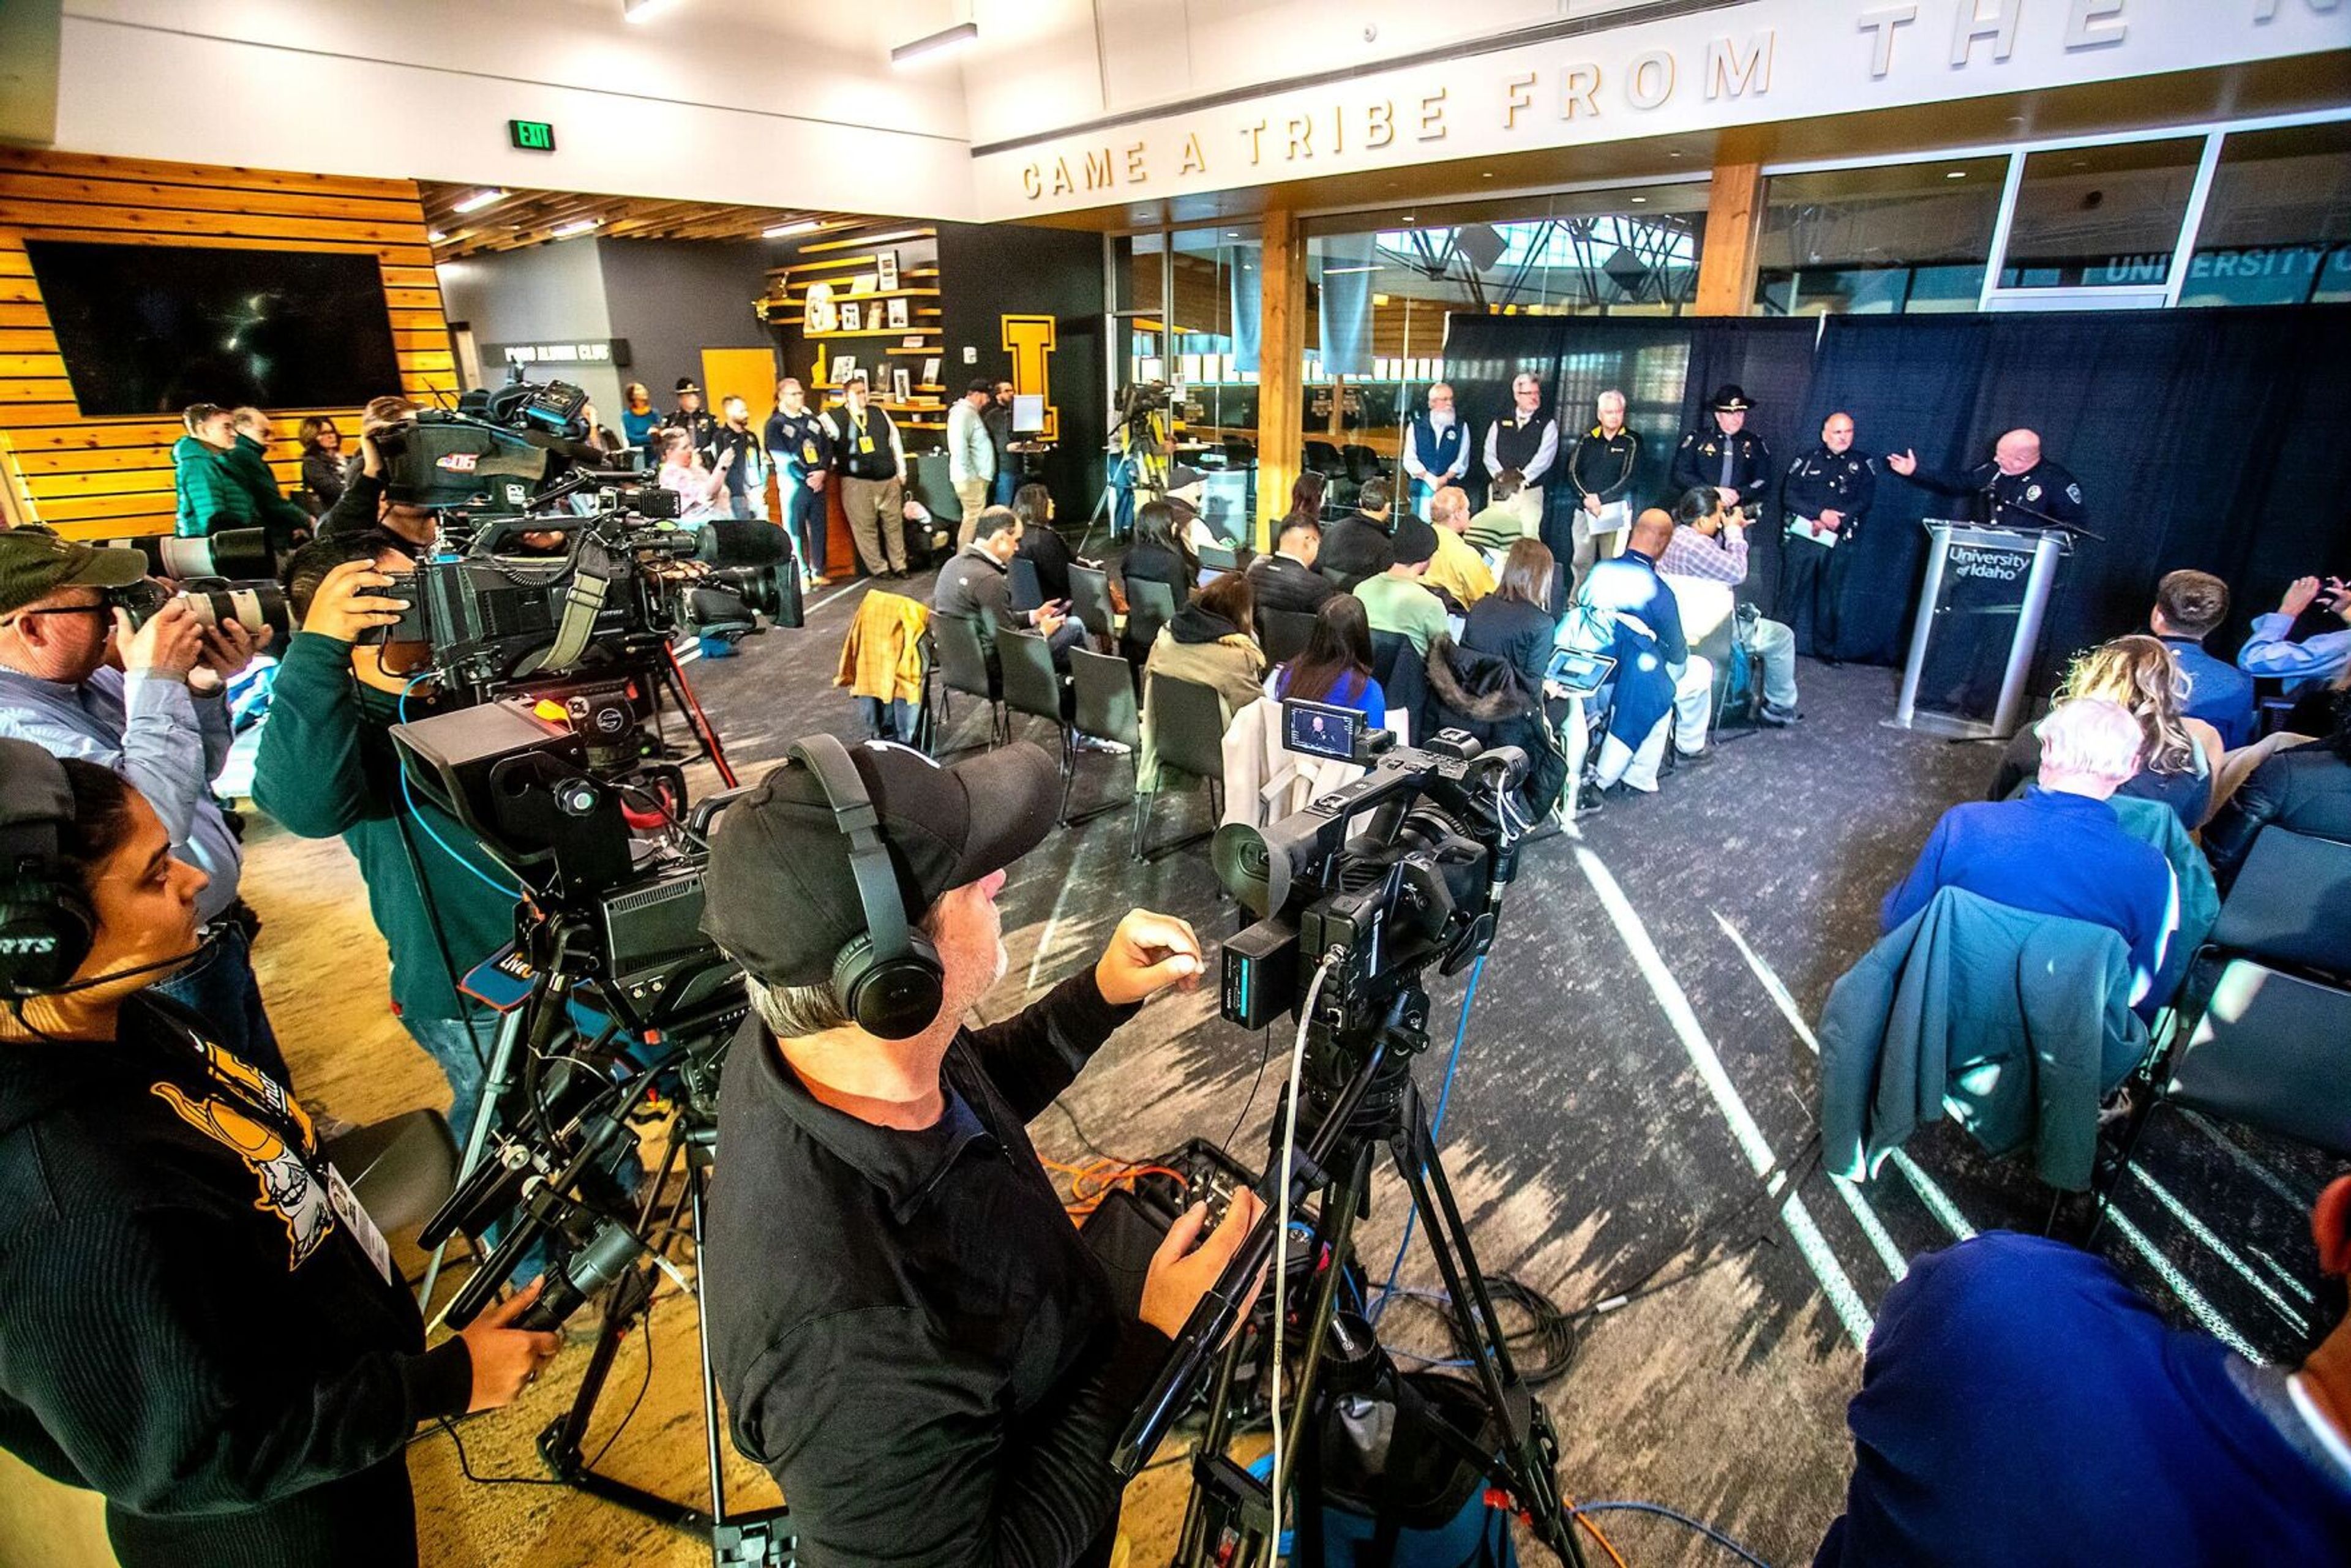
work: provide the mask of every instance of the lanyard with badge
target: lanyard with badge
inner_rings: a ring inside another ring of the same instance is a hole
[[[188,1025],[166,1015],[162,1021],[203,1067],[205,1082],[225,1092],[237,1102],[237,1109],[279,1142],[312,1181],[317,1183],[343,1228],[358,1244],[388,1286],[400,1284],[388,1243],[340,1170],[314,1145],[312,1133],[292,1110],[286,1090],[273,1079],[205,1040]]]
[[[871,455],[874,450],[874,443],[869,432],[866,421],[852,413],[850,417],[854,438],[856,453],[860,455]]]

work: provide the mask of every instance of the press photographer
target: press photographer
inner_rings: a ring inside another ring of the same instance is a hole
[[[559,1336],[505,1327],[532,1299],[526,1291],[428,1353],[417,1309],[374,1228],[283,1083],[217,1042],[196,1016],[145,988],[196,953],[204,873],[173,856],[162,820],[130,784],[102,767],[0,739],[0,1444],[52,1479],[105,1493],[108,1535],[124,1568],[413,1567],[419,1559],[404,1448],[418,1422],[506,1405],[559,1346]]]
[[[981,1030],[963,1020],[1006,967],[997,901],[1007,870],[1052,829],[1055,768],[1036,747],[1017,743],[944,768],[913,750],[813,737],[718,820],[710,861],[703,928],[747,971],[754,1011],[735,1041],[720,1094],[719,1155],[705,1253],[713,1355],[741,1450],[768,1467],[787,1492],[801,1562],[1107,1563],[1113,1545],[1121,1487],[1106,1459],[1180,1328],[1261,1209],[1246,1191],[1205,1239],[1206,1208],[1188,1209],[1152,1260],[1137,1322],[1117,1313],[1105,1273],[1069,1221],[1024,1130],[1149,996],[1203,974],[1201,945],[1183,922],[1137,910],[1121,921],[1100,961],[1014,1017]]]

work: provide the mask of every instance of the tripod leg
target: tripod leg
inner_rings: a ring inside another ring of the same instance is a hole
[[[1318,1224],[1318,1241],[1328,1252],[1304,1327],[1304,1348],[1283,1443],[1283,1464],[1276,1466],[1270,1478],[1275,1498],[1281,1497],[1292,1473],[1301,1471],[1301,1457],[1319,1437],[1313,1390],[1330,1333],[1338,1287],[1351,1257],[1354,1224],[1365,1202],[1376,1146],[1366,1141],[1357,1147],[1347,1182],[1326,1189]],[[1322,1561],[1318,1468],[1311,1458],[1303,1462],[1302,1473],[1316,1483],[1302,1490],[1311,1493],[1294,1523],[1298,1562],[1319,1564]],[[1279,1531],[1268,1544],[1268,1565],[1279,1555]]]
[[[688,1152],[686,1177],[689,1188],[689,1215],[695,1251],[695,1293],[697,1315],[697,1334],[711,1500],[710,1516],[714,1529],[726,1522],[719,1412],[711,1354],[704,1258],[704,1222],[706,1178],[705,1163]],[[714,1564],[719,1563],[718,1548],[714,1533]]]
[[[482,1158],[497,1103],[515,1081],[517,1052],[525,1019],[532,1009],[523,1005],[501,1016],[496,1047],[454,1186],[462,1185]],[[433,1252],[426,1266],[418,1297],[420,1310],[428,1312],[448,1243],[446,1239]]]

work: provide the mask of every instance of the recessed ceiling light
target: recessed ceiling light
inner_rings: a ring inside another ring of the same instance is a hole
[[[1966,172],[1962,170],[1947,171],[1946,178],[1949,180],[1959,180],[1966,178]]]
[[[820,220],[799,220],[768,228],[762,231],[762,238],[777,238],[815,231],[821,226]]]
[[[589,232],[601,225],[602,219],[588,218],[571,222],[557,227],[552,232],[552,236],[557,238],[570,237]]]
[[[1645,196],[1636,195],[1630,197],[1630,202],[1635,204],[1646,204],[1649,199]]]
[[[452,212],[460,214],[470,214],[506,198],[508,193],[501,189],[490,189],[478,192],[453,205]]]
[[[891,63],[895,66],[969,46],[977,40],[978,29],[976,22],[968,21],[894,47],[891,51]]]
[[[1495,176],[1491,171],[1481,172],[1481,178],[1486,179],[1490,179]]]

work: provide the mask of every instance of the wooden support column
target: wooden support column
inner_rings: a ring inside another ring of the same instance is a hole
[[[1747,315],[1753,309],[1764,184],[1759,162],[1718,162],[1713,170],[1693,313],[1702,316]]]
[[[1266,212],[1263,221],[1258,451],[1256,548],[1264,552],[1273,549],[1275,524],[1287,507],[1290,492],[1302,467],[1304,407],[1301,378],[1306,312],[1306,248],[1295,214],[1285,210]]]

